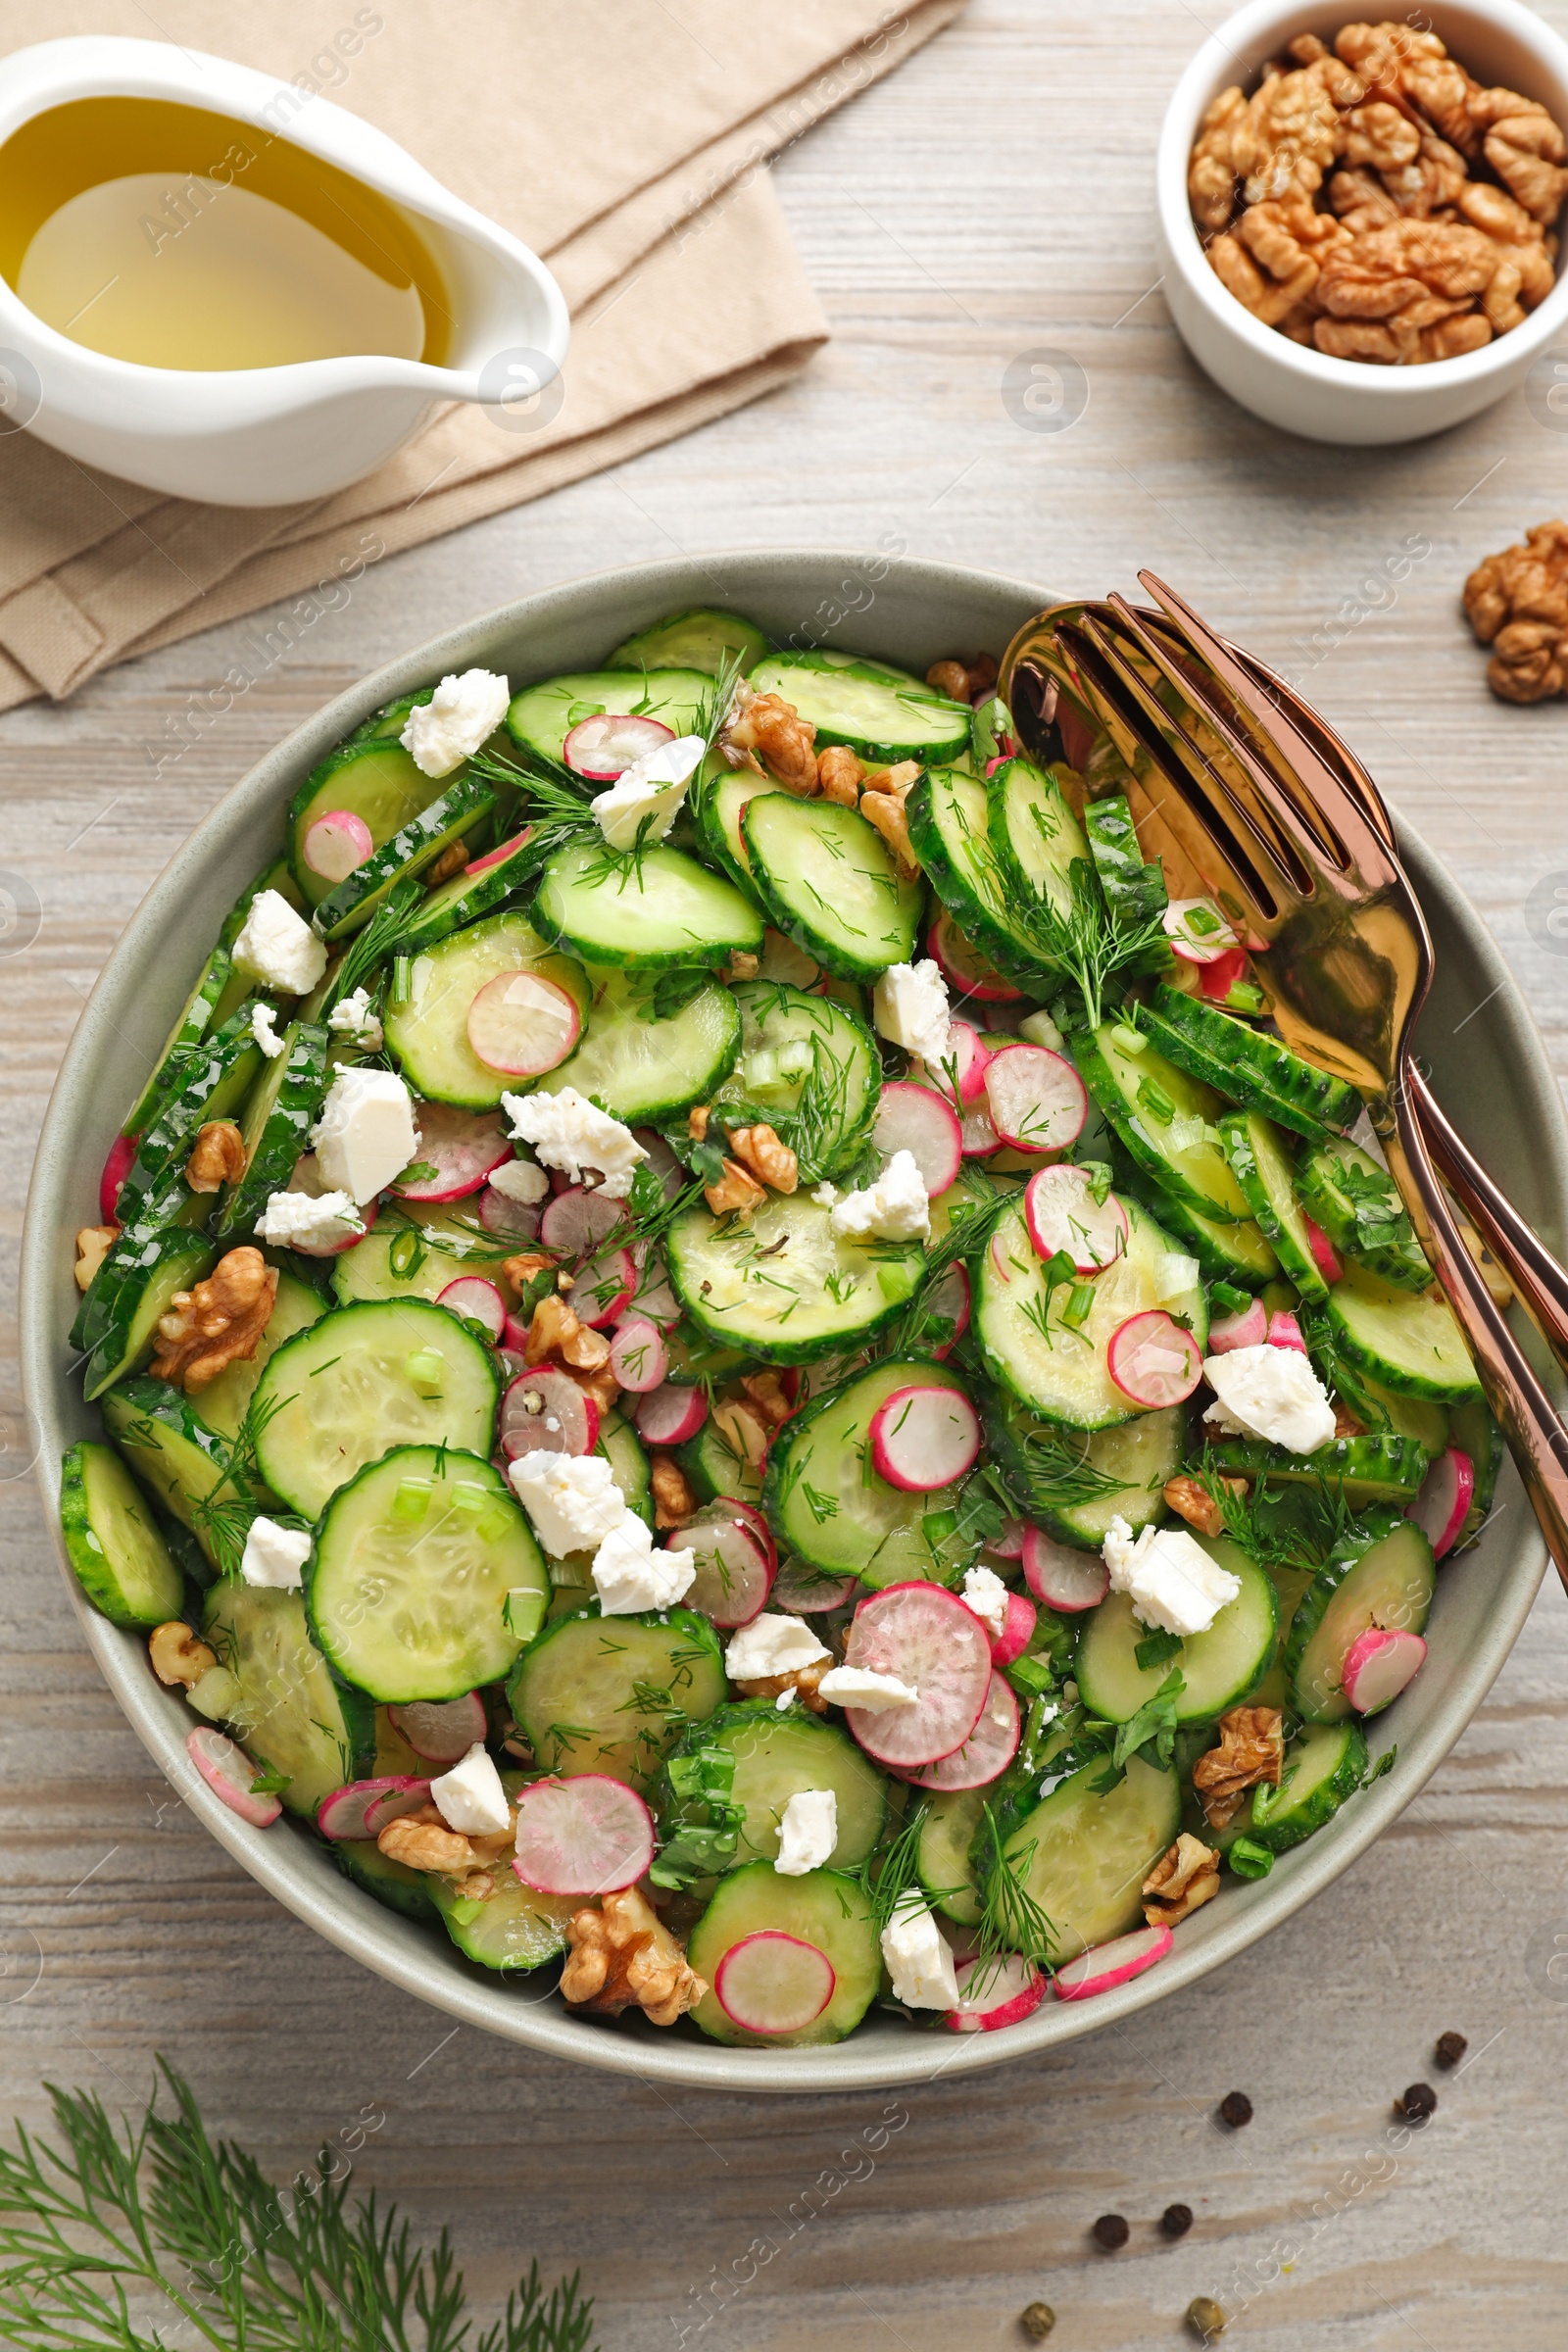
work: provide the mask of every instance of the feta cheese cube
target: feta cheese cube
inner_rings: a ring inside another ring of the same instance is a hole
[[[1264,1343],[1206,1358],[1203,1376],[1219,1400],[1207,1409],[1203,1420],[1224,1432],[1263,1440],[1298,1454],[1310,1454],[1334,1441],[1337,1418],[1325,1389],[1305,1354]]]
[[[510,1466],[509,1480],[546,1552],[560,1559],[571,1552],[599,1545],[627,1516],[626,1503],[608,1460],[598,1455],[574,1456],[535,1449],[517,1457]]]
[[[257,1517],[248,1531],[239,1569],[242,1581],[250,1586],[296,1591],[302,1588],[302,1568],[311,1551],[313,1540],[310,1532],[285,1528],[264,1516]]]
[[[448,674],[439,683],[428,702],[415,706],[409,714],[399,740],[424,775],[434,778],[443,777],[475,754],[505,718],[511,696],[508,678],[477,667],[459,674]]]
[[[303,995],[314,989],[323,974],[327,958],[325,945],[279,892],[269,889],[257,893],[232,948],[233,964],[281,993]]]
[[[253,1009],[251,1023],[252,1036],[268,1059],[275,1058],[285,1053],[285,1041],[277,1035],[275,1028],[275,1007],[266,1003],[258,1003]]]
[[[326,1255],[367,1229],[349,1193],[335,1189],[318,1196],[292,1191],[271,1194],[254,1231],[257,1239],[279,1247],[292,1248],[313,1255]]]
[[[892,1997],[909,2007],[946,2009],[956,2005],[958,1997],[953,1949],[943,1937],[935,1916],[916,1889],[909,1888],[900,1898],[880,1938],[881,1949],[892,1979]]]
[[[368,1052],[379,1051],[384,1041],[382,1024],[370,1008],[368,991],[362,986],[334,1006],[328,1017],[327,1026],[331,1033],[348,1038],[351,1042]]]
[[[1009,1594],[1005,1583],[993,1571],[978,1563],[966,1571],[961,1598],[986,1627],[994,1642],[1001,1639],[1005,1626]]]
[[[600,1188],[607,1199],[623,1199],[629,1191],[635,1167],[649,1155],[625,1125],[599,1109],[569,1085],[558,1093],[538,1092],[525,1096],[503,1094],[502,1102],[512,1122],[512,1138],[530,1144],[545,1166],[562,1169],[574,1184],[581,1182],[585,1169],[594,1169],[605,1178]]]
[[[916,1703],[919,1691],[896,1677],[864,1668],[842,1665],[831,1669],[821,1679],[817,1687],[819,1694],[845,1707],[877,1713]]]
[[[646,841],[656,843],[663,840],[671,828],[693,775],[708,749],[704,737],[692,735],[665,742],[629,764],[611,787],[589,804],[609,847],[625,852],[635,847],[639,831],[647,824]]]
[[[431,1780],[430,1797],[449,1828],[464,1835],[494,1836],[507,1832],[512,1827],[512,1815],[497,1767],[481,1742],[475,1742],[462,1759],[446,1773]]]
[[[1148,1527],[1135,1541],[1129,1524],[1118,1515],[1113,1517],[1102,1547],[1113,1592],[1129,1594],[1133,1614],[1140,1622],[1185,1638],[1208,1630],[1221,1608],[1236,1598],[1242,1590],[1240,1579],[1218,1564],[1186,1531]]]
[[[830,1790],[809,1790],[791,1794],[780,1818],[779,1849],[773,1866],[779,1875],[801,1876],[827,1863],[837,1842],[836,1794]]]
[[[874,1020],[878,1032],[936,1071],[952,1054],[948,991],[938,962],[929,958],[915,964],[902,963],[889,967],[875,985],[873,1000]]]
[[[487,1181],[492,1188],[510,1200],[524,1205],[533,1205],[544,1200],[550,1192],[549,1180],[541,1167],[521,1157],[503,1162],[491,1171]]]
[[[832,1182],[824,1180],[813,1189],[810,1197],[816,1204],[830,1210],[836,1206],[841,1197],[837,1187]]]
[[[594,1556],[591,1573],[604,1616],[618,1615],[667,1607],[681,1599],[695,1580],[695,1552],[691,1549],[654,1549],[652,1534],[644,1521],[628,1509],[620,1523],[605,1536]]]
[[[796,1671],[831,1654],[802,1618],[764,1612],[735,1634],[726,1650],[725,1671],[736,1682],[764,1679]]]
[[[416,1156],[419,1142],[410,1090],[398,1074],[374,1066],[340,1067],[326,1096],[311,1139],[322,1179],[330,1188],[346,1191],[360,1205],[377,1197]]]
[[[930,1231],[929,1200],[913,1154],[907,1151],[897,1151],[875,1185],[849,1193],[831,1210],[831,1231],[839,1237],[858,1241],[877,1239],[901,1241],[928,1239]]]

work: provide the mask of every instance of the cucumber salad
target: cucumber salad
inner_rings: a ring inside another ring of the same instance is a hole
[[[833,2042],[890,2004],[915,2026],[1004,2030],[1048,1998],[1087,1998],[1158,1962],[1187,1915],[1313,1835],[1377,1772],[1363,1728],[1420,1669],[1438,1560],[1472,1539],[1492,1503],[1500,1436],[1350,1089],[1288,1050],[1268,1019],[1267,979],[1215,899],[1175,900],[1141,847],[1109,745],[1067,731],[1054,761],[1020,758],[987,655],[912,671],[840,651],[782,651],[733,613],[678,613],[608,652],[602,668],[524,683],[475,668],[375,712],[311,773],[288,808],[277,853],[226,919],[102,1170],[99,1223],[77,1234],[75,1350],[103,1430],[64,1457],[63,1535],[83,1591],[190,1702],[189,1764],[250,1825],[293,1815],[358,1887],[505,1979],[554,1967],[569,2010],[768,2047]]]

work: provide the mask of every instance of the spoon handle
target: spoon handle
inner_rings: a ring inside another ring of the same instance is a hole
[[[1418,1071],[1412,1067],[1408,1083],[1423,1133],[1437,1167],[1465,1204],[1492,1252],[1507,1274],[1518,1297],[1536,1322],[1558,1364],[1568,1371],[1568,1275],[1460,1139]]]

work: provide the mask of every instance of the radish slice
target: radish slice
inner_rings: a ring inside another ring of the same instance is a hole
[[[967,1328],[971,1318],[971,1288],[966,1267],[955,1263],[941,1278],[932,1291],[928,1303],[928,1312],[952,1322],[953,1338],[931,1350],[937,1361],[946,1360]]]
[[[1473,1461],[1467,1452],[1452,1446],[1431,1465],[1417,1497],[1405,1513],[1428,1537],[1436,1559],[1444,1558],[1458,1539],[1472,1505],[1475,1482]]]
[[[1267,1329],[1266,1345],[1306,1355],[1308,1351],[1296,1315],[1290,1311],[1278,1310],[1270,1316]]]
[[[253,1795],[253,1784],[260,1776],[256,1767],[241,1748],[214,1726],[200,1726],[187,1735],[186,1751],[199,1774],[225,1805],[254,1827],[268,1827],[280,1816],[281,1804],[276,1794]]]
[[[644,1396],[636,1409],[637,1432],[645,1444],[658,1446],[669,1446],[684,1444],[700,1432],[708,1416],[708,1402],[704,1390],[667,1382]]]
[[[538,1236],[541,1217],[538,1204],[521,1203],[487,1184],[479,1195],[476,1205],[479,1221],[486,1231],[506,1240],[532,1240]]]
[[[475,1742],[483,1743],[487,1729],[484,1706],[476,1690],[458,1698],[440,1702],[421,1700],[392,1704],[387,1711],[394,1727],[417,1754],[428,1761],[445,1765],[459,1761]]]
[[[721,1508],[745,1522],[768,1560],[770,1571],[777,1568],[777,1550],[769,1525],[762,1511],[756,1505],[740,1497],[725,1497]]]
[[[828,1956],[813,1944],[777,1930],[760,1930],[742,1939],[722,1955],[714,1974],[714,1993],[729,2020],[751,2034],[771,2034],[800,2032],[810,2025],[826,2009],[836,1987],[836,1975]]]
[[[1104,1598],[1109,1587],[1109,1571],[1100,1553],[1076,1549],[1056,1541],[1032,1524],[1024,1532],[1022,1555],[1025,1580],[1031,1592],[1045,1605],[1061,1614],[1075,1614],[1094,1607]]]
[[[894,1081],[884,1085],[871,1133],[876,1150],[890,1156],[901,1149],[911,1152],[928,1195],[944,1194],[956,1180],[961,1163],[962,1136],[959,1119],[949,1102],[929,1087],[909,1081]]]
[[[956,2032],[997,2031],[1021,2022],[1034,2012],[1044,1998],[1048,1981],[1044,1972],[1016,1954],[1008,1954],[998,1964],[973,1959],[959,1964],[956,1972],[959,1995],[957,2006],[944,2014],[943,2025]]]
[[[689,1173],[676,1156],[666,1140],[654,1128],[640,1127],[632,1130],[634,1139],[648,1154],[646,1166],[662,1186],[666,1199],[673,1200],[685,1189],[691,1180]]]
[[[978,1724],[992,1678],[989,1637],[978,1619],[956,1595],[930,1582],[890,1586],[859,1604],[850,1629],[844,1664],[896,1678],[919,1693],[913,1703],[880,1710],[847,1707],[846,1720],[853,1737],[872,1759],[906,1773],[952,1754],[968,1740]]]
[[[523,1371],[508,1385],[501,1401],[498,1429],[501,1447],[510,1462],[530,1451],[541,1450],[583,1456],[591,1453],[598,1440],[600,1416],[595,1403],[564,1371],[547,1364]]]
[[[906,1777],[914,1785],[931,1790],[956,1791],[987,1786],[996,1781],[1011,1762],[1019,1744],[1021,1724],[1017,1698],[1001,1673],[993,1672],[978,1722],[963,1745],[944,1759],[909,1772]]]
[[[611,1348],[610,1368],[619,1388],[638,1395],[652,1392],[663,1383],[668,1363],[668,1349],[657,1325],[641,1316],[633,1315],[621,1320]]]
[[[482,1326],[492,1344],[501,1344],[509,1318],[501,1293],[493,1282],[478,1276],[461,1277],[445,1287],[437,1296],[436,1303],[468,1320]]]
[[[325,812],[307,827],[302,846],[303,860],[312,872],[335,884],[342,881],[359,868],[370,855],[374,846],[371,832],[362,817],[346,808]]]
[[[1194,964],[1207,964],[1231,954],[1239,947],[1237,936],[1216,903],[1208,897],[1170,902],[1162,917],[1163,926],[1176,956]]]
[[[855,1591],[858,1581],[854,1575],[840,1577],[818,1573],[801,1562],[790,1560],[779,1569],[769,1596],[775,1610],[796,1614],[823,1613],[844,1606]]]
[[[671,727],[646,716],[606,713],[587,718],[569,730],[563,743],[563,760],[574,772],[596,781],[612,782],[638,760],[675,738]]]
[[[991,1637],[993,1663],[998,1668],[1008,1666],[1024,1653],[1036,1628],[1038,1613],[1035,1602],[1024,1594],[1008,1592],[1002,1635]]]
[[[953,1484],[971,1467],[980,1450],[980,1424],[972,1404],[958,1390],[913,1384],[893,1392],[874,1412],[869,1426],[874,1469],[891,1485],[906,1493],[929,1493]]]
[[[1087,1950],[1054,1973],[1054,1988],[1057,1997],[1066,2000],[1094,1997],[1131,1980],[1164,1957],[1174,1941],[1169,1926],[1161,1924],[1136,1931]]]
[[[1408,1631],[1373,1629],[1361,1634],[1347,1652],[1342,1672],[1342,1690],[1352,1708],[1365,1717],[1382,1711],[1406,1689],[1425,1660],[1428,1646],[1423,1638]]]
[[[564,1780],[543,1780],[524,1788],[518,1794],[514,1871],[521,1884],[549,1895],[595,1895],[634,1886],[653,1862],[656,1841],[652,1815],[643,1800],[624,1784],[609,1776],[590,1774]]]
[[[1245,977],[1248,963],[1247,950],[1236,947],[1200,965],[1200,991],[1204,1000],[1222,1002],[1228,998],[1234,986]]]
[[[750,1623],[766,1605],[773,1581],[773,1569],[765,1550],[749,1524],[733,1512],[715,1510],[701,1515],[678,1530],[672,1541],[677,1548],[691,1548],[695,1556],[696,1577],[681,1605],[707,1614],[716,1626],[732,1629]]]
[[[626,1314],[639,1316],[653,1323],[663,1333],[668,1334],[679,1322],[681,1309],[669,1284],[663,1260],[657,1251],[649,1251]],[[641,1245],[633,1245],[634,1260]]]
[[[623,1201],[606,1199],[604,1193],[573,1185],[558,1193],[544,1208],[538,1234],[548,1249],[573,1261],[590,1255],[623,1223],[626,1213]]]
[[[961,1126],[961,1149],[963,1156],[986,1156],[1002,1149],[1002,1140],[985,1105],[976,1105],[965,1112]]]
[[[1081,1276],[1097,1273],[1125,1253],[1130,1223],[1124,1205],[1112,1192],[1102,1202],[1095,1199],[1092,1179],[1083,1169],[1065,1163],[1037,1169],[1025,1189],[1025,1216],[1033,1246],[1043,1260],[1064,1250]]]
[[[418,1810],[429,1799],[430,1780],[400,1777],[394,1786],[368,1808],[366,1815],[367,1836],[374,1838],[393,1820]]]
[[[579,1271],[570,1293],[570,1303],[580,1322],[593,1330],[616,1325],[630,1304],[637,1283],[637,1268],[629,1249],[612,1248],[601,1252]]]
[[[1004,1524],[1002,1534],[991,1542],[987,1548],[990,1554],[1003,1561],[1019,1560],[1023,1557],[1027,1526],[1021,1519],[1008,1519]]]
[[[435,1174],[416,1181],[401,1181],[393,1188],[401,1199],[441,1203],[466,1197],[482,1188],[491,1173],[514,1156],[502,1112],[476,1113],[441,1103],[420,1101],[415,1107],[419,1143],[416,1164],[431,1165]]]
[[[582,1026],[579,1006],[563,987],[535,972],[515,971],[500,973],[478,990],[468,1007],[466,1024],[468,1043],[477,1058],[488,1068],[509,1075],[537,1076],[556,1068],[575,1047]]]
[[[359,1840],[376,1836],[384,1822],[416,1809],[428,1797],[430,1779],[399,1775],[355,1781],[325,1796],[318,1807],[317,1827],[327,1838],[336,1841]],[[402,1799],[371,1826],[371,1815],[388,1799]]]
[[[1302,1211],[1302,1217],[1313,1257],[1325,1282],[1332,1286],[1344,1279],[1344,1264],[1327,1233]]]
[[[119,1135],[111,1146],[100,1176],[99,1193],[100,1221],[106,1224],[118,1222],[118,1202],[122,1186],[134,1161],[140,1138],[136,1136]]]
[[[1269,1317],[1260,1298],[1252,1298],[1246,1308],[1211,1323],[1208,1336],[1209,1353],[1222,1354],[1244,1348],[1265,1345],[1269,1335]]]
[[[509,1380],[528,1368],[525,1361],[528,1326],[509,1312],[505,1322],[501,1351],[504,1359],[504,1369]]]
[[[1039,1152],[1061,1150],[1076,1140],[1088,1116],[1088,1093],[1075,1067],[1061,1055],[1042,1046],[1020,1045],[1004,1047],[992,1055],[985,1071],[984,1085],[991,1121],[1002,1142],[1018,1149]]]
[[[960,1110],[983,1101],[986,1069],[993,1055],[972,1024],[956,1017],[949,1022],[950,1051],[948,1059],[938,1066],[918,1061],[914,1065],[922,1081],[952,1101],[956,1081]]]
[[[1022,994],[980,956],[944,910],[933,919],[928,936],[927,953],[938,963],[951,988],[959,995],[983,1003],[1022,1002]]]
[[[1137,1404],[1152,1410],[1181,1402],[1199,1387],[1202,1373],[1202,1355],[1192,1334],[1161,1309],[1150,1309],[1128,1318],[1111,1334],[1107,1347],[1107,1367],[1114,1384]]]
[[[527,843],[533,828],[526,827],[507,841],[484,855],[469,861],[466,869],[468,878],[476,877],[503,862]]]

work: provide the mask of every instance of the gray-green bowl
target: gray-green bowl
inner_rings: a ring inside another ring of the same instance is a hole
[[[923,668],[954,650],[1003,649],[1017,626],[1049,600],[1049,591],[959,566],[820,550],[721,555],[617,570],[522,599],[409,653],[337,699],[264,759],[193,833],[144,901],[105,967],[72,1040],[47,1113],[35,1165],[23,1250],[22,1360],[44,1503],[55,1521],[62,1448],[97,1426],[68,1369],[74,1230],[96,1220],[97,1176],[133,1088],[151,1064],[207,948],[238,892],[278,846],[282,809],[306,771],[367,713],[395,696],[475,663],[524,678],[596,665],[608,649],[662,613],[692,605],[730,602],[782,640],[823,641]],[[551,2055],[652,2080],[713,2088],[797,2091],[890,2085],[1008,2063],[1126,2017],[1193,1982],[1285,1920],[1357,1857],[1415,1795],[1472,1719],[1522,1626],[1544,1572],[1545,1553],[1510,1464],[1496,1512],[1477,1547],[1443,1569],[1423,1674],[1375,1730],[1399,1747],[1396,1767],[1258,1884],[1234,1883],[1180,1930],[1171,1957],[1119,1990],[1083,2004],[1048,2000],[1021,2026],[958,2038],[875,2016],[841,2047],[797,2051],[721,2049],[683,2025],[670,2032],[574,2019],[550,1986],[486,1978],[433,1930],[400,1920],[351,1886],[308,1832],[286,1822],[261,1832],[241,1823],[189,1770],[183,1744],[193,1720],[181,1697],[154,1681],[142,1638],[116,1629],[86,1606],[60,1551],[84,1633],[133,1728],[191,1808],[260,1884],[340,1949],[457,2018]],[[1440,1097],[1538,1230],[1560,1251],[1568,1225],[1568,1144],[1557,1090],[1530,1016],[1493,941],[1454,882],[1407,830],[1400,840],[1437,942],[1437,981],[1421,1036]]]

